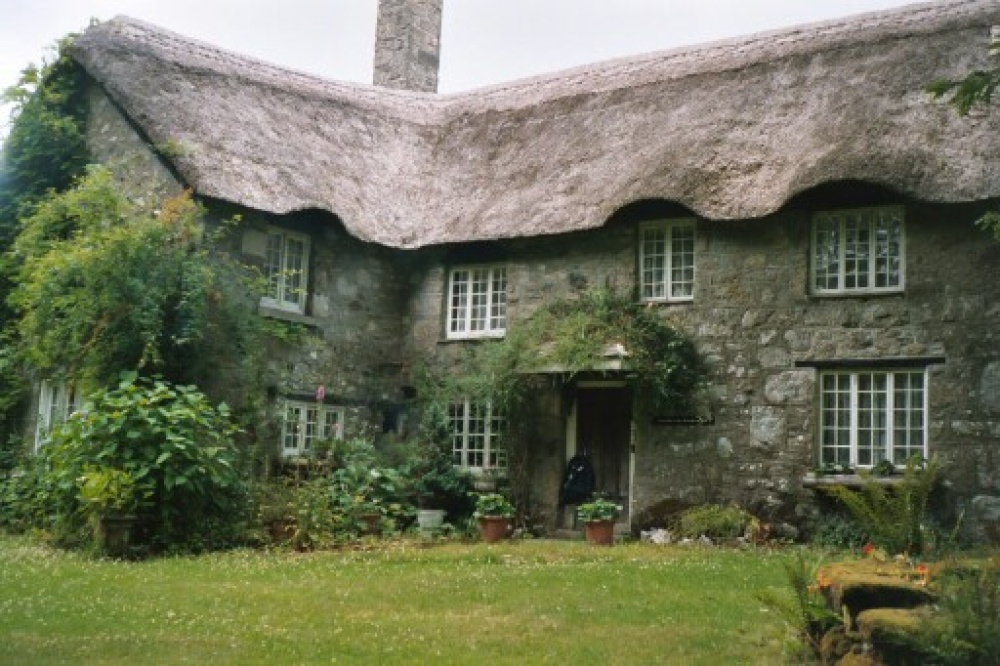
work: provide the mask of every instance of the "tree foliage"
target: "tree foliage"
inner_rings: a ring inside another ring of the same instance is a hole
[[[242,266],[213,253],[213,237],[206,238],[200,209],[187,192],[164,202],[159,210],[146,210],[123,196],[107,169],[92,166],[71,190],[45,198],[24,221],[12,253],[18,265],[17,284],[10,299],[18,316],[17,327],[21,358],[33,369],[46,376],[67,375],[92,386],[110,385],[122,370],[134,370],[146,375],[160,375],[179,383],[198,383],[210,377],[219,362],[246,348],[253,332],[241,307]]]
[[[85,99],[86,76],[67,54],[67,48],[73,39],[71,35],[59,42],[55,59],[38,67],[31,65],[24,70],[17,84],[4,91],[3,100],[13,106],[11,127],[0,154],[0,444],[18,430],[18,414],[25,385],[15,352],[14,333],[7,324],[15,318],[6,301],[12,288],[16,264],[7,253],[19,230],[19,219],[30,211],[48,192],[65,190],[82,171],[89,158],[85,137],[87,106]]]
[[[990,53],[994,63],[993,67],[968,73],[964,78],[955,80],[938,80],[928,86],[928,90],[936,99],[947,98],[961,116],[967,116],[976,106],[990,104],[1000,83],[1000,40],[996,40],[991,43]],[[977,221],[977,226],[992,233],[996,239],[1000,241],[1000,212],[990,211]]]

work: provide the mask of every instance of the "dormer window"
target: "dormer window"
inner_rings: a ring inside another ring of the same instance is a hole
[[[461,339],[487,337],[502,337],[506,329],[506,292],[507,286],[506,267],[501,265],[467,266],[454,268],[450,273],[447,326],[447,338],[452,339]]]
[[[264,268],[266,283],[266,291],[261,300],[261,305],[275,309],[304,314],[306,306],[309,253],[310,245],[308,236],[271,226],[267,233],[267,243]]]
[[[903,238],[904,216],[901,206],[818,212],[813,219],[811,281],[813,293],[819,295],[898,292],[904,289],[904,245]]]

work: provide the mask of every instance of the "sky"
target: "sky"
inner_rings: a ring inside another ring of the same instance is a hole
[[[612,58],[694,44],[909,4],[910,0],[444,0],[439,92],[456,92]],[[0,0],[0,89],[15,84],[26,64],[39,64],[52,53],[52,45],[62,36],[85,29],[91,19],[106,20],[122,13],[229,50],[247,54],[283,66],[341,81],[371,83],[377,0]],[[9,109],[0,109],[0,123],[6,124]]]

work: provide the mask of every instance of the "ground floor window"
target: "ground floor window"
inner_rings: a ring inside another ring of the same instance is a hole
[[[82,407],[82,397],[72,383],[64,381],[55,381],[43,380],[40,384],[34,446],[36,451],[49,439],[52,429],[56,426],[66,421],[70,414]]]
[[[344,434],[344,408],[311,402],[287,400],[284,404],[284,413],[281,436],[282,456],[292,456],[309,455],[315,451],[314,444],[319,439],[341,440]]]
[[[491,469],[504,470],[507,464],[506,454],[500,442],[500,435],[503,431],[504,421],[503,415],[488,402],[477,402],[466,399],[452,404],[449,411],[449,418],[453,433],[453,461],[455,465],[474,471]]]
[[[860,370],[856,371],[827,371],[820,374],[820,407],[819,430],[821,464],[854,467],[872,467],[886,460],[900,467],[913,455],[927,456],[926,426],[926,373],[922,370],[877,371]]]

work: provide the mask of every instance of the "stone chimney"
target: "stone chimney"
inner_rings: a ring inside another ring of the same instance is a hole
[[[442,11],[443,0],[379,0],[374,61],[373,84],[390,88],[426,92],[437,92]]]

